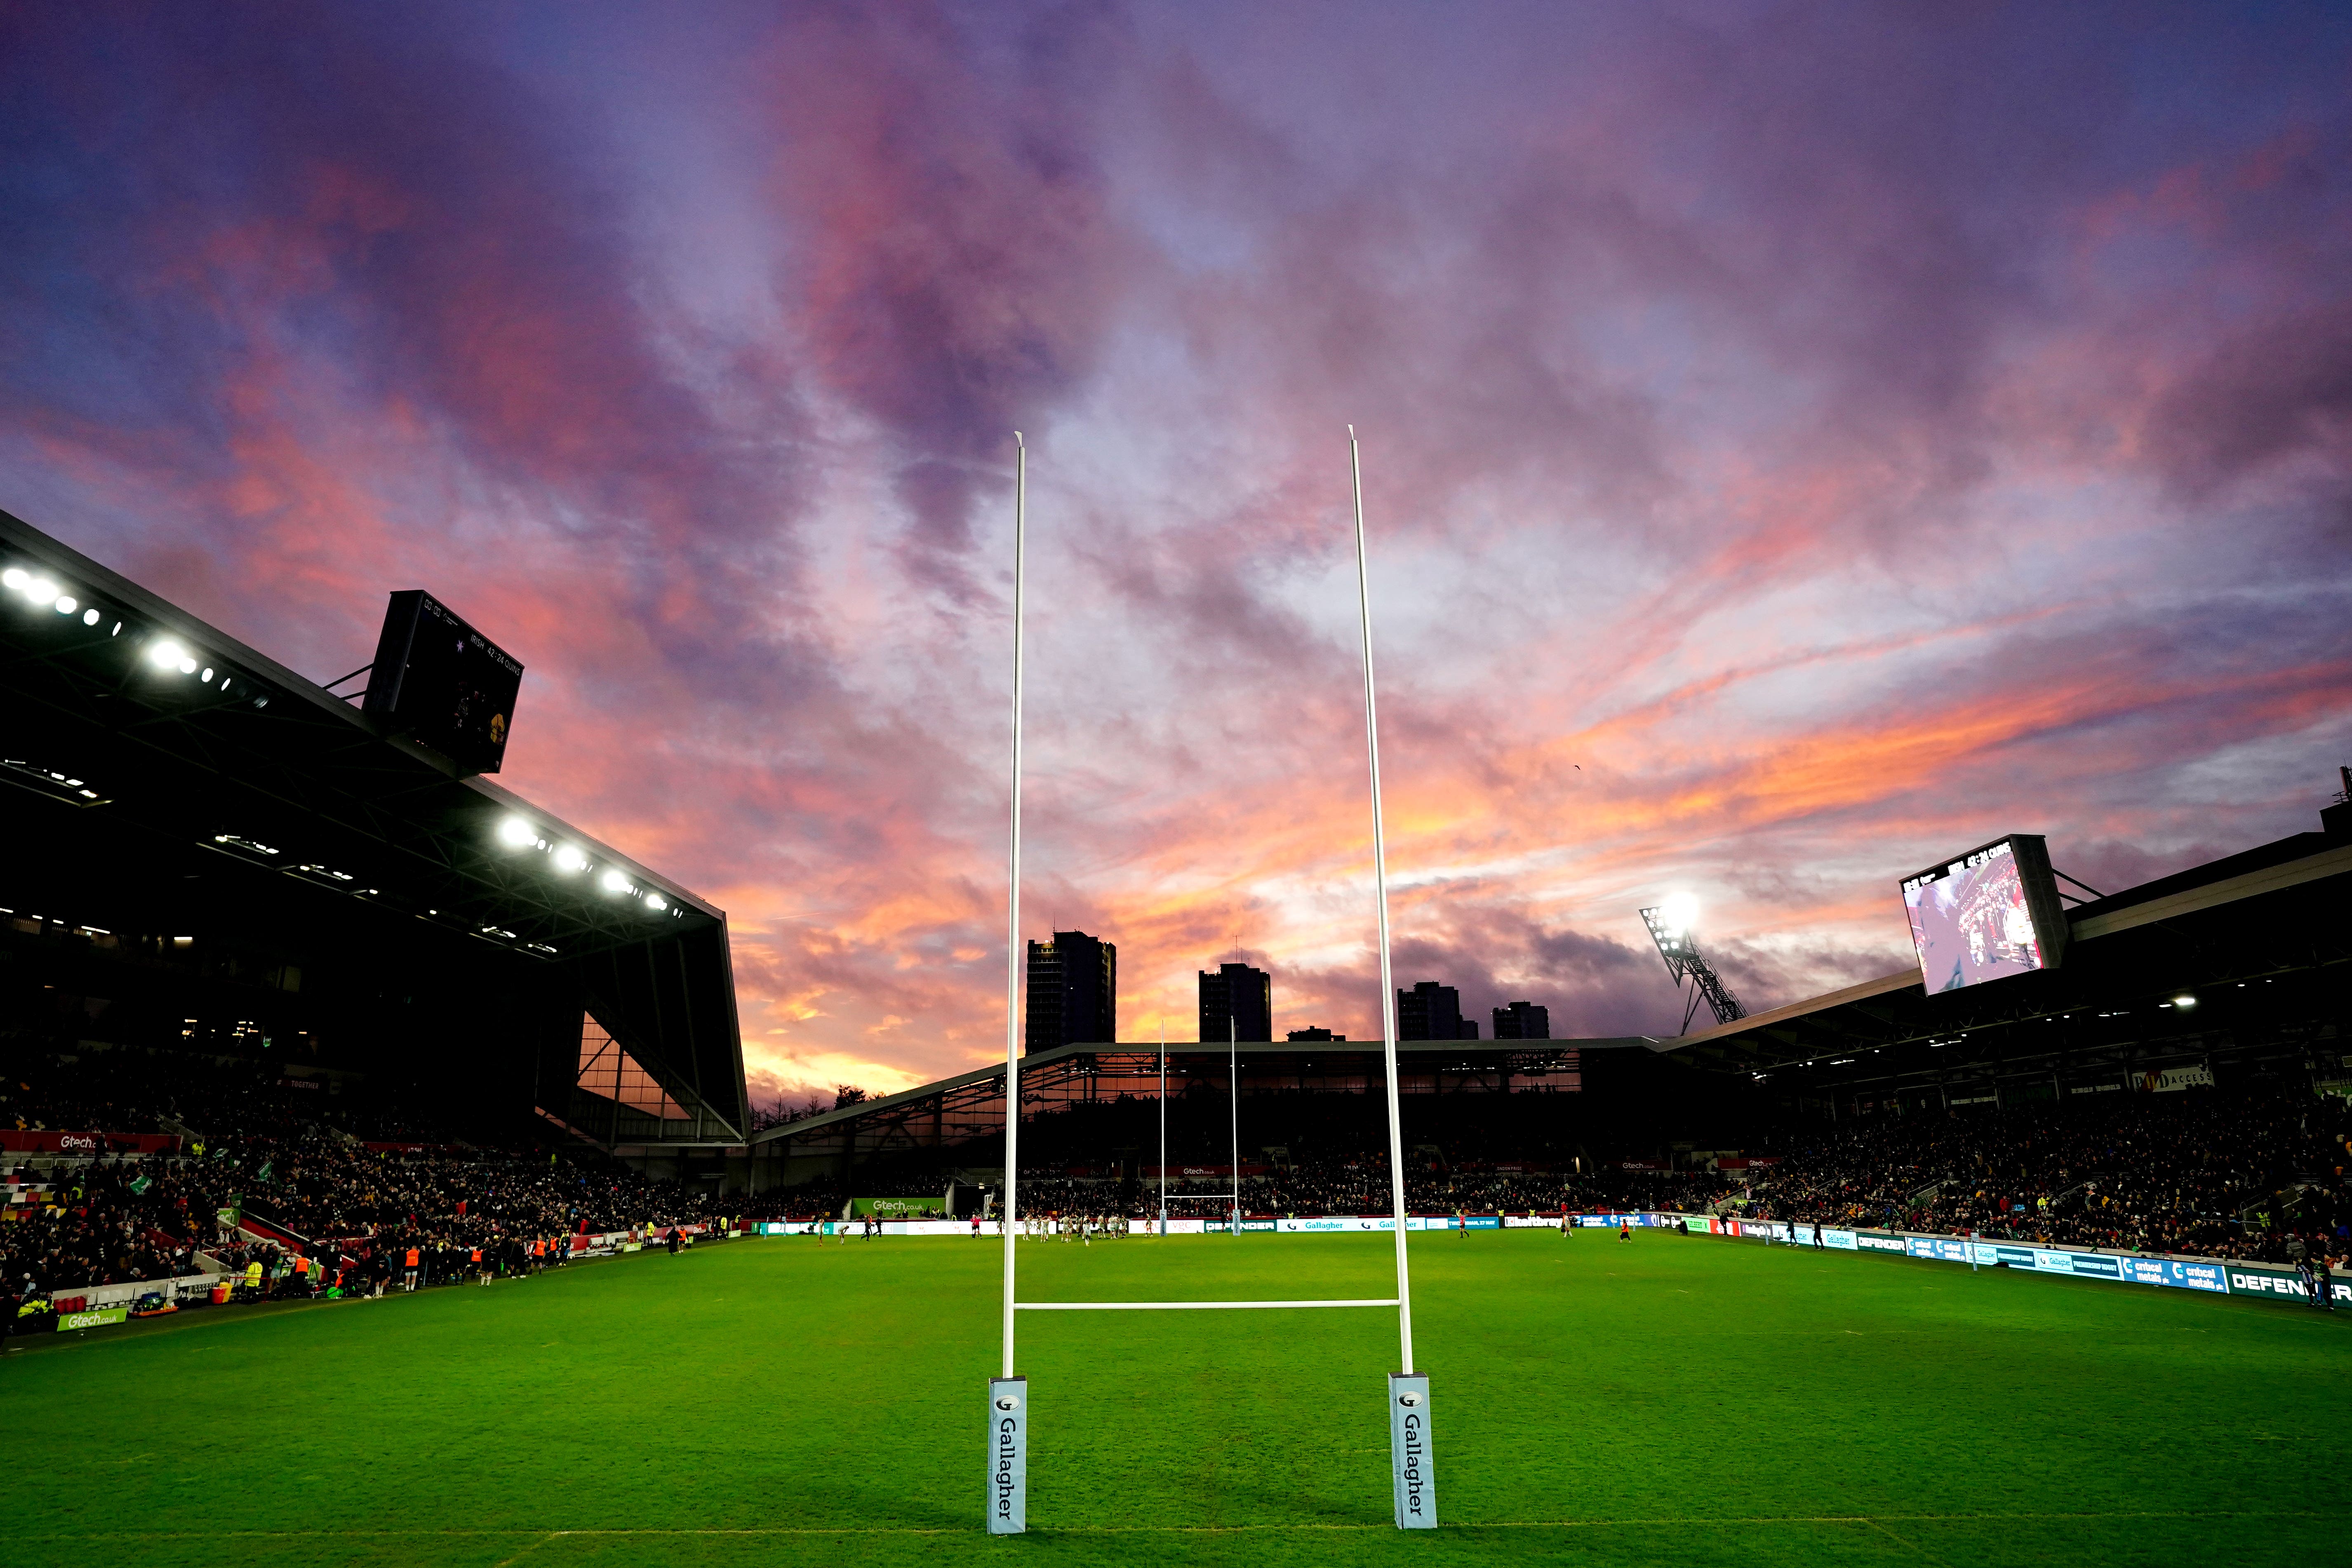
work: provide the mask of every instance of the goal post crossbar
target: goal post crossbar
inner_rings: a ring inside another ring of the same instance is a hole
[[[1016,1310],[1129,1310],[1350,1308],[1393,1308],[1399,1305],[1397,1298],[1385,1299],[1298,1300],[1171,1301],[1035,1302],[1015,1302]]]

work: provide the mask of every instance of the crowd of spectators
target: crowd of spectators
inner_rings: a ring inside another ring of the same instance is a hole
[[[273,1278],[297,1252],[381,1268],[379,1258],[417,1250],[431,1279],[536,1239],[708,1221],[741,1205],[708,1189],[656,1182],[590,1153],[472,1145],[398,1105],[361,1106],[235,1060],[96,1052],[79,1060],[16,1068],[0,1080],[0,1127],[180,1135],[177,1151],[135,1158],[118,1152],[12,1170],[19,1218],[0,1227],[0,1281],[16,1295],[263,1265]],[[1874,1118],[1782,1138],[1771,1162],[1746,1168],[1626,1169],[1627,1162],[1481,1146],[1470,1139],[1413,1146],[1406,1165],[1406,1206],[1417,1214],[1660,1209],[1734,1212],[1805,1221],[2222,1258],[2283,1259],[2297,1236],[2335,1255],[2352,1248],[2352,1215],[2341,1177],[2352,1165],[2352,1106],[2338,1099],[2274,1089],[2120,1096],[2094,1102]],[[1392,1200],[1386,1151],[1322,1147],[1244,1167],[1239,1204],[1252,1215],[1386,1215]],[[1024,1174],[1023,1212],[1148,1215],[1160,1204],[1158,1179],[1066,1163]],[[831,1179],[768,1196],[761,1215],[806,1221],[841,1215],[854,1187]],[[1231,1203],[1231,1178],[1213,1163],[1169,1184],[1171,1214],[1215,1216]],[[855,1196],[941,1195],[946,1176],[913,1170],[856,1176]],[[960,1212],[976,1209],[982,1194],[968,1187]]]
[[[8,1173],[13,1219],[0,1226],[0,1289],[24,1302],[85,1287],[179,1278],[207,1270],[240,1274],[255,1263],[273,1281],[299,1268],[306,1284],[351,1266],[362,1280],[387,1268],[384,1259],[416,1248],[426,1279],[442,1279],[464,1265],[576,1235],[707,1222],[735,1207],[707,1188],[646,1180],[621,1164],[576,1149],[487,1150],[427,1127],[419,1144],[416,1117],[378,1108],[361,1118],[371,1134],[397,1127],[391,1139],[353,1137],[342,1108],[245,1063],[95,1052],[78,1060],[13,1064],[0,1087],[0,1127],[121,1133],[176,1132],[177,1148],[138,1156],[115,1149],[84,1159],[14,1153]]]
[[[2125,1096],[2096,1103],[1883,1117],[1784,1140],[1767,1163],[1746,1169],[1624,1170],[1624,1162],[1577,1160],[1548,1170],[1494,1168],[1504,1150],[1474,1163],[1459,1148],[1419,1152],[1408,1160],[1406,1206],[1414,1214],[1660,1210],[1738,1213],[1844,1225],[2232,1258],[2284,1260],[2296,1236],[2337,1254],[2352,1247],[2352,1209],[2341,1178],[2352,1169],[2352,1108],[2340,1099],[2273,1089]],[[1277,1168],[1244,1168],[1238,1202],[1253,1215],[1389,1214],[1393,1200],[1384,1152],[1306,1158]],[[1157,1213],[1159,1182],[1042,1170],[1023,1177],[1024,1211]],[[1210,1166],[1170,1185],[1171,1215],[1217,1216],[1233,1202],[1226,1167]]]
[[[1742,1195],[1749,1205],[1780,1217],[2158,1253],[2283,1261],[2291,1237],[2325,1238],[2336,1248],[2352,1239],[2352,1206],[2345,1203],[2341,1175],[2352,1166],[2352,1108],[2340,1099],[2302,1093],[2195,1091],[2120,1097],[2111,1103],[1961,1112],[1948,1117],[1885,1118],[1855,1125],[1805,1144]]]

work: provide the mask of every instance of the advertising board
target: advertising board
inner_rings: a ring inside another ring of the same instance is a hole
[[[111,1307],[63,1314],[57,1319],[58,1331],[77,1331],[128,1321],[128,1307]]]
[[[2189,1289],[2223,1293],[2228,1291],[2226,1265],[2147,1258],[2121,1258],[2122,1278],[2128,1282]]]
[[[2299,1276],[2290,1268],[2231,1263],[2225,1265],[2229,1293],[2308,1303],[2312,1297]],[[2338,1277],[2332,1281],[2331,1296],[2340,1305],[2352,1302],[2352,1279]]]
[[[19,1129],[0,1130],[0,1151],[14,1152],[46,1152],[68,1154],[138,1153],[167,1153],[176,1151],[183,1142],[178,1135],[164,1133],[137,1133]]]

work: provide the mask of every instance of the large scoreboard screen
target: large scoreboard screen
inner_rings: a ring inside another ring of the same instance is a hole
[[[446,756],[468,773],[498,773],[508,740],[523,667],[427,593],[412,589],[392,594],[362,707],[364,711]]]
[[[1903,879],[1901,887],[1926,990],[1933,994],[2056,966],[2069,931],[2042,837],[2012,834]]]

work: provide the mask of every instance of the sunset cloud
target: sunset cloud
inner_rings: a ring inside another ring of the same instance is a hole
[[[1078,926],[1119,944],[1122,1033],[1190,1037],[1194,971],[1241,956],[1275,973],[1276,1027],[1379,1028],[1345,426],[1363,435],[1400,980],[1454,983],[1469,1014],[1528,998],[1563,1033],[1665,1032],[1681,1009],[1635,911],[1689,890],[1728,979],[1758,1007],[1887,971],[1905,957],[1897,877],[2002,831],[2046,832],[2057,864],[2106,888],[2309,826],[2352,742],[2352,204],[2351,25],[2330,10],[1340,7],[1301,3],[1225,6],[895,5],[437,13],[16,9],[0,28],[0,503],[320,679],[365,659],[387,590],[429,587],[529,666],[504,781],[729,910],[747,1056],[760,1098],[907,1087],[1003,1048],[1012,430],[1032,447],[1027,934]]]

